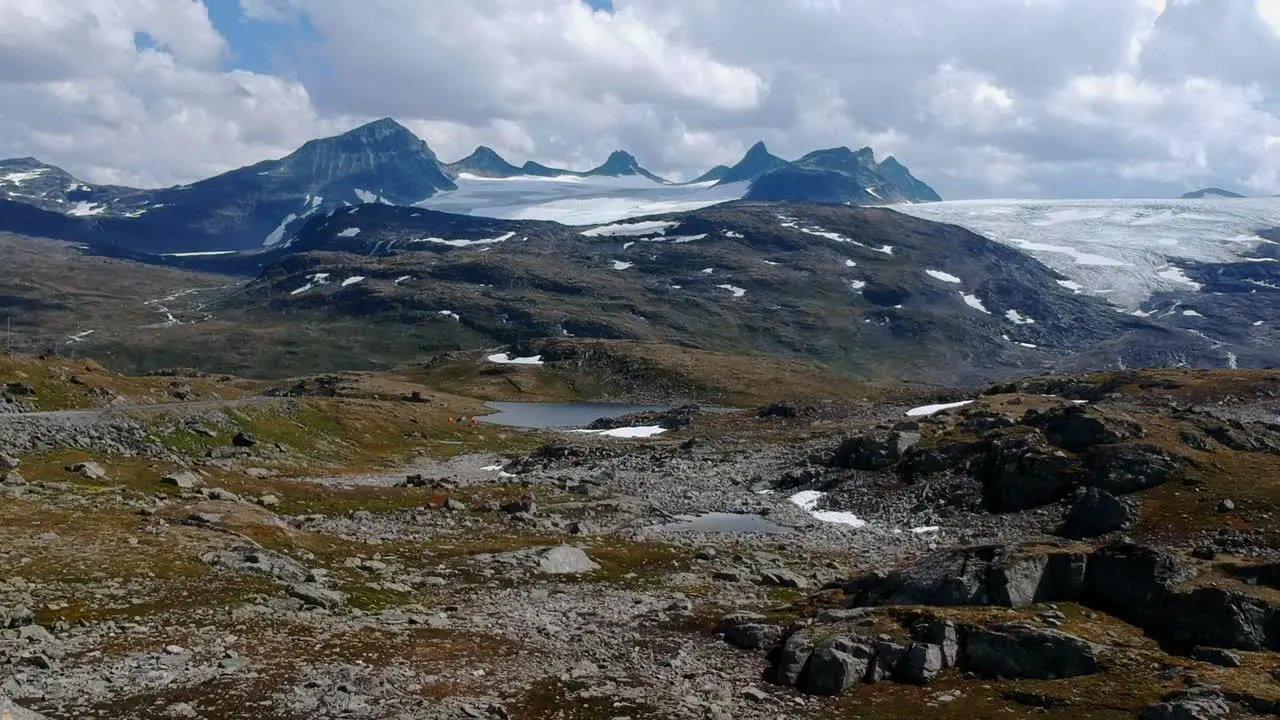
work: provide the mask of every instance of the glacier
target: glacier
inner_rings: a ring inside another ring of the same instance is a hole
[[[1198,291],[1200,285],[1186,276],[1178,265],[1179,261],[1222,263],[1242,261],[1265,240],[1257,235],[1259,231],[1280,226],[1280,198],[1206,199],[1028,200],[974,200],[888,205],[890,209],[920,218],[958,225],[1001,243],[1023,250],[1069,279],[1063,286],[1104,297],[1119,306],[1133,311],[1154,293],[1165,291]]]
[[[747,182],[711,187],[706,184],[660,185],[642,177],[537,177],[483,178],[463,173],[455,181],[458,190],[438,194],[420,202],[418,206],[439,211],[515,220],[547,220],[569,225],[591,225],[614,222],[633,217],[694,210],[727,201],[740,199],[747,192]]]

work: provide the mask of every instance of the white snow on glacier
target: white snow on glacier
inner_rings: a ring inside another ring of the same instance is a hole
[[[692,210],[743,197],[748,187],[744,182],[709,188],[708,184],[660,185],[642,177],[570,177],[548,178],[536,177],[482,178],[464,174],[456,180],[458,190],[439,194],[420,202],[420,206],[440,211],[508,219],[550,220],[572,225],[588,225],[613,222],[630,217]]]
[[[1176,265],[1179,260],[1212,263],[1237,261],[1265,241],[1256,235],[1259,230],[1280,226],[1280,198],[1214,199],[1096,200],[988,200],[892,205],[894,210],[922,218],[956,224],[997,241],[1021,249],[1070,279],[1065,287],[1103,296],[1126,309],[1135,309],[1154,292],[1199,290],[1199,286]]]

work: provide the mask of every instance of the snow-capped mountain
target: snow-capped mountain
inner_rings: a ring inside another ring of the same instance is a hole
[[[630,152],[615,150],[604,163],[588,171],[568,171],[530,161],[518,168],[484,145],[458,162],[442,165],[427,144],[394,120],[382,119],[333,137],[310,141],[285,158],[265,161],[187,185],[153,190],[87,185],[61,170],[28,158],[0,162],[0,198],[82,221],[69,223],[29,213],[0,215],[0,229],[74,240],[129,253],[169,254],[182,252],[268,248],[282,244],[308,219],[348,205],[379,203],[513,219],[539,219],[587,225],[646,214],[694,209],[744,197],[836,203],[874,204],[883,201],[936,199],[935,193],[891,159],[877,166],[868,148],[856,156],[846,149],[815,152],[791,164],[769,153],[763,143],[757,143],[732,167],[725,166],[695,183],[672,183],[645,168]]]
[[[44,163],[35,158],[0,159],[0,198],[33,206],[45,210],[80,217],[90,217],[99,215],[134,216],[146,211],[146,191],[122,186],[92,185],[76,178],[61,168]]]
[[[855,152],[846,147],[811,152],[798,160],[775,168],[757,177],[745,197],[752,200],[776,200],[865,205],[898,202],[935,202],[942,199],[930,187],[914,177],[892,157],[881,164],[876,162],[872,148],[865,147]]]
[[[155,190],[92,187],[53,167],[32,165],[32,161],[6,161],[7,199],[68,215],[93,220],[78,239],[135,251],[156,253],[217,249],[242,249],[274,245],[309,216],[347,205],[374,202],[410,205],[454,186],[425,142],[391,119],[375,121],[338,136],[310,141],[283,159],[265,161],[187,185]],[[0,217],[0,229],[7,220]]]

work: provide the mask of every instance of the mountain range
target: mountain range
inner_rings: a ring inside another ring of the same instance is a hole
[[[864,204],[883,202],[938,200],[938,196],[893,159],[876,164],[868,147],[855,153],[845,148],[810,153],[792,164],[769,153],[762,142],[754,145],[736,165],[705,175],[695,184],[672,183],[643,167],[632,154],[617,149],[600,166],[584,172],[549,167],[531,161],[518,168],[484,145],[456,163],[441,163],[426,142],[392,119],[381,119],[334,137],[312,140],[285,158],[265,161],[190,184],[157,190],[93,185],[33,158],[0,160],[0,230],[72,240],[124,252],[159,254],[219,250],[249,250],[281,244],[310,218],[347,206],[374,203],[407,206],[424,204],[436,196],[457,191],[460,182],[476,179],[550,178],[583,181],[630,178],[668,193],[694,193],[710,180],[721,189],[743,183],[742,192],[727,196]]]

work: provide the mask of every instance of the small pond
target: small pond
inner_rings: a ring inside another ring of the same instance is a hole
[[[668,410],[671,406],[653,405],[641,405],[595,402],[549,403],[523,402],[488,402],[487,406],[497,411],[493,414],[476,418],[482,422],[500,425],[539,429],[560,428],[582,428],[601,417],[615,418],[636,413]]]
[[[711,512],[698,515],[677,516],[678,522],[659,526],[657,528],[670,532],[734,533],[751,534],[781,534],[790,533],[791,529],[776,524],[759,515],[746,513],[732,513]]]

